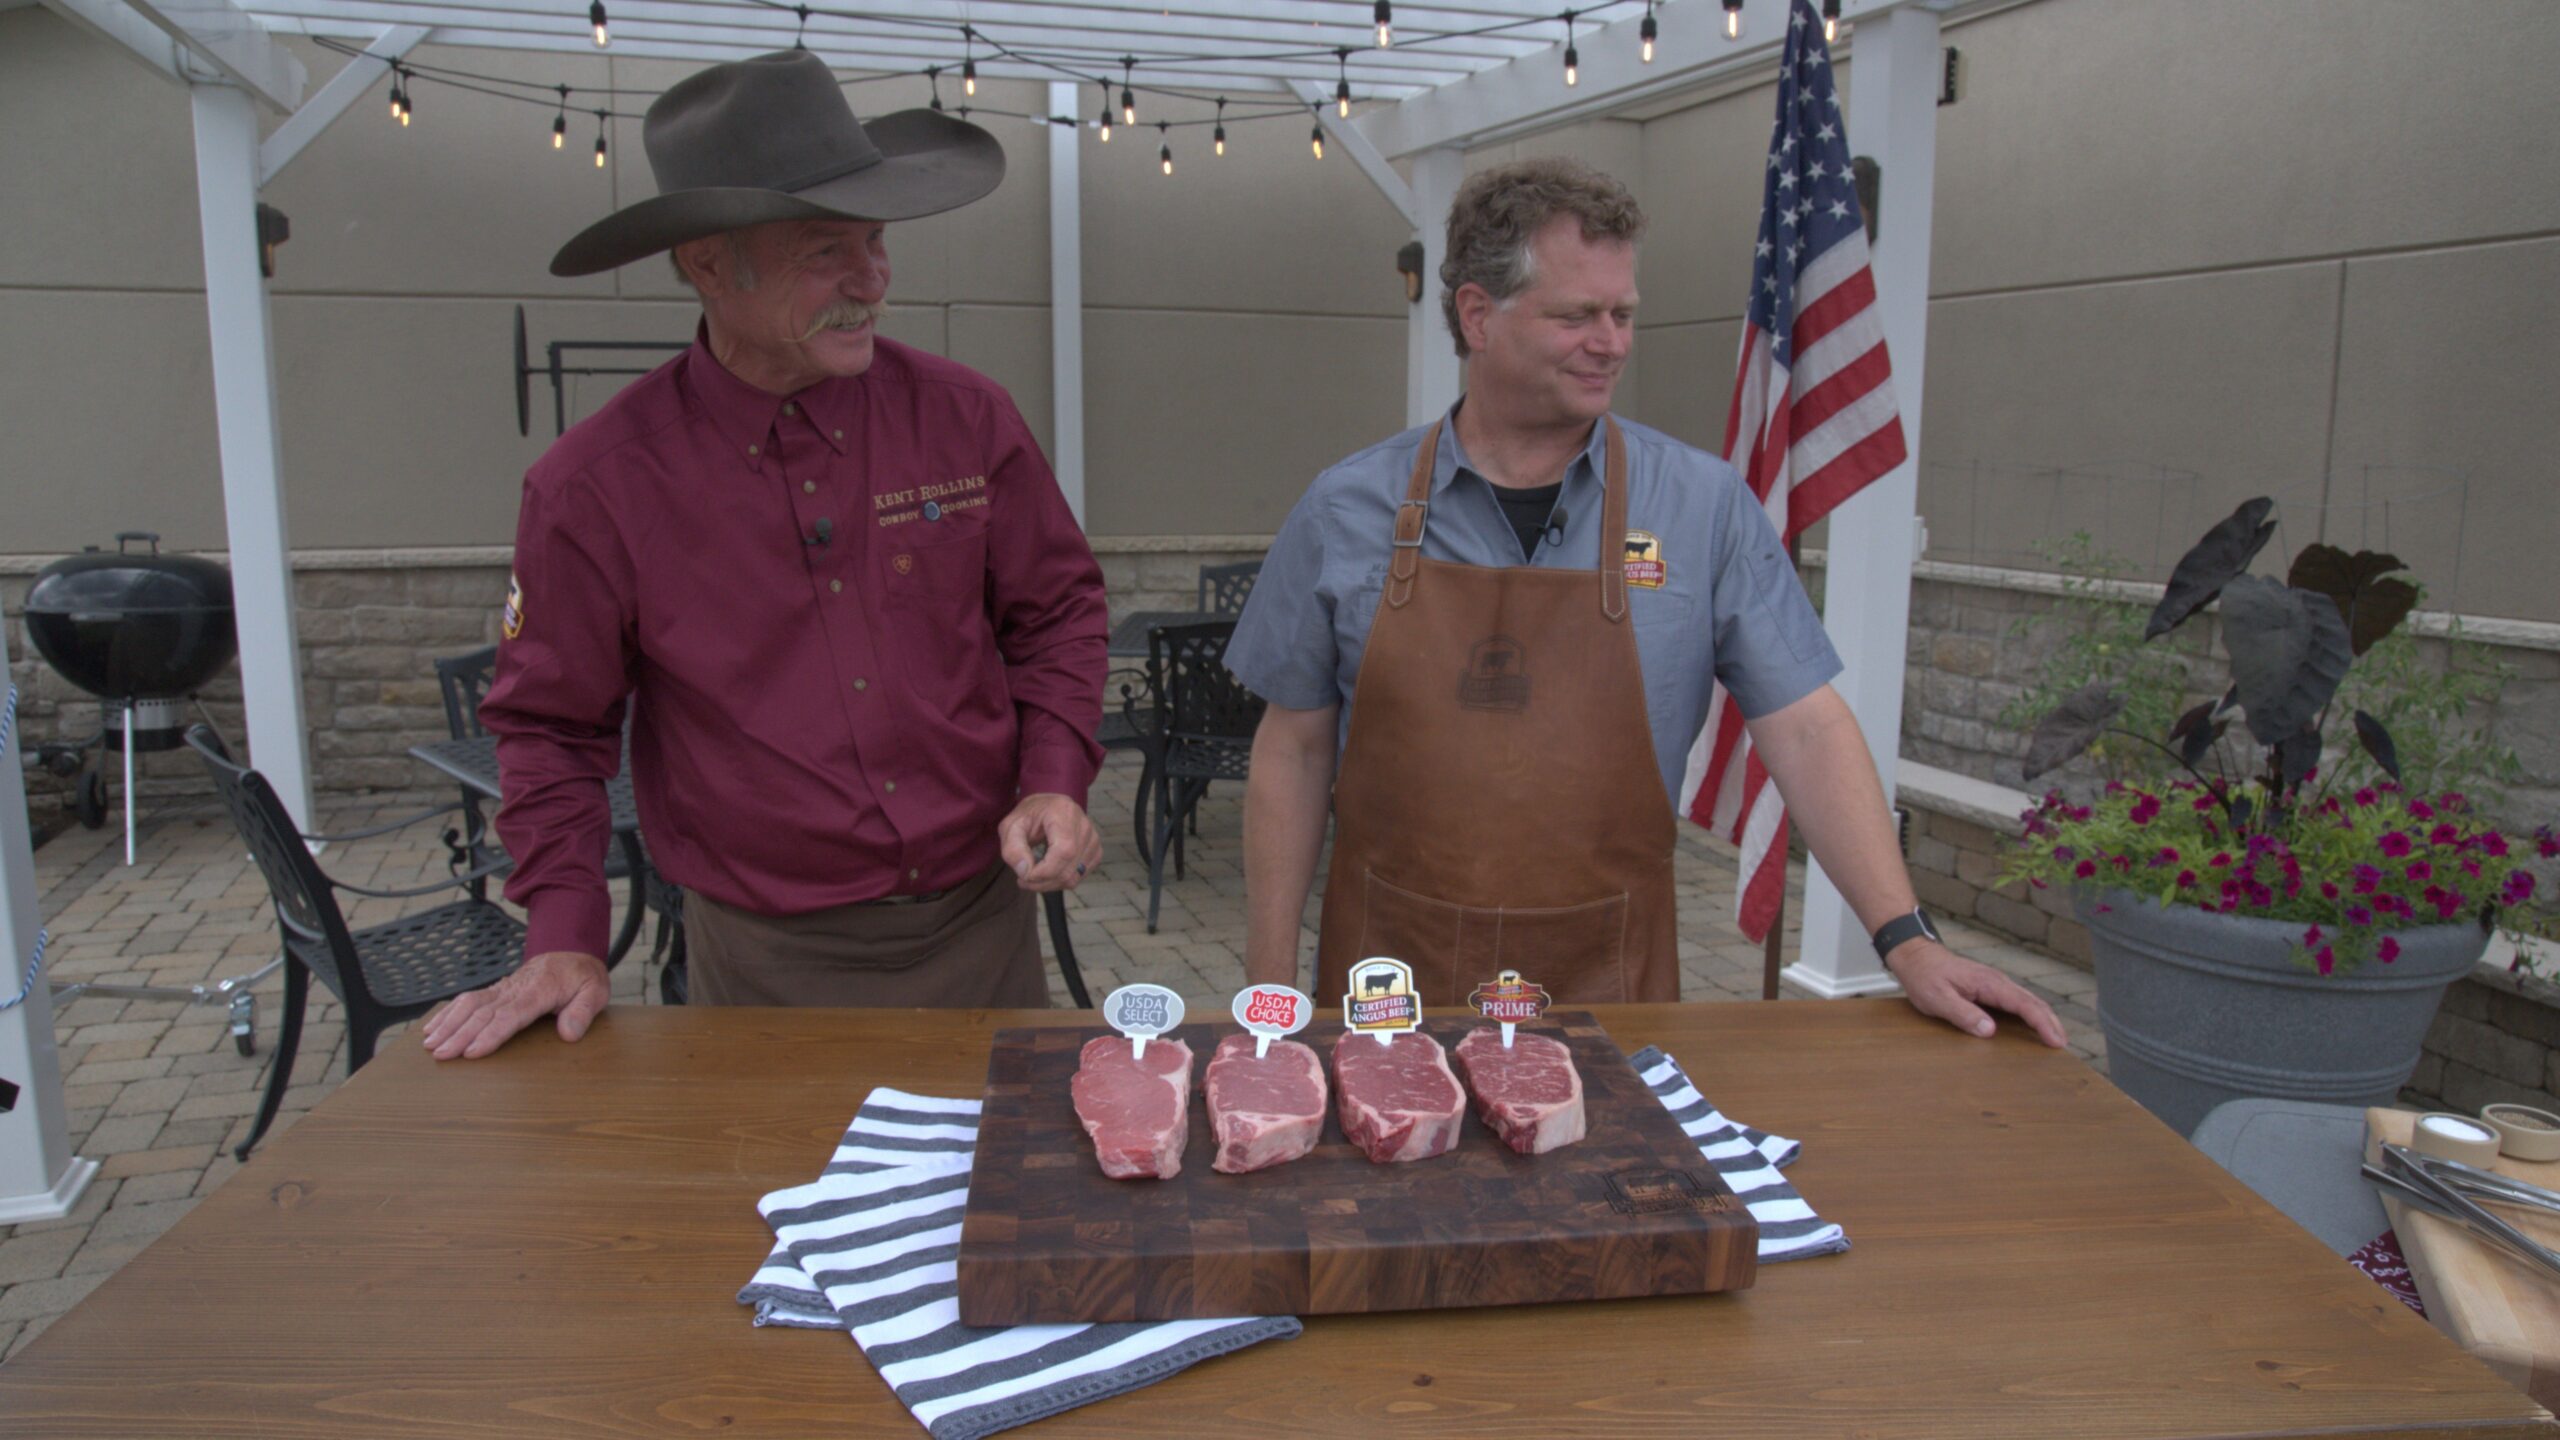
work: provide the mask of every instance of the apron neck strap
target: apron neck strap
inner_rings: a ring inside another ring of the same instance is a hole
[[[1606,446],[1604,497],[1599,565],[1600,605],[1603,616],[1612,622],[1622,621],[1627,611],[1624,538],[1627,532],[1627,491],[1625,449],[1622,433],[1613,415],[1604,415]],[[1422,436],[1405,495],[1398,508],[1392,543],[1390,571],[1384,597],[1387,604],[1400,609],[1408,602],[1418,565],[1436,462],[1436,447],[1444,421],[1434,421]]]

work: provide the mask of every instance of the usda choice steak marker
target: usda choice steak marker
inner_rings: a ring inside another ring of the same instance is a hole
[[[1586,1139],[1543,1156],[1513,1154],[1469,1111],[1453,1151],[1416,1164],[1373,1165],[1345,1139],[1332,1112],[1314,1150],[1300,1160],[1247,1175],[1224,1175],[1193,1164],[1172,1180],[1127,1183],[1102,1177],[1067,1097],[1080,1046],[1097,1031],[1068,1027],[1004,1030],[995,1037],[959,1262],[960,1315],[970,1325],[1353,1313],[1709,1292],[1749,1287],[1756,1268],[1756,1224],[1633,1072],[1605,1030],[1585,1012],[1554,1012],[1519,1033],[1549,1035],[1568,1046],[1585,1085]],[[1205,1059],[1233,1024],[1189,1024],[1170,1034]],[[1339,1022],[1322,1022],[1297,1036],[1328,1061],[1342,1034]],[[1432,1017],[1423,1028],[1451,1047],[1481,1020]],[[1205,1103],[1190,1106],[1194,1154],[1214,1152]]]

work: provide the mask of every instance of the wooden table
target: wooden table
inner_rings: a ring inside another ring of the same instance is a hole
[[[2008,1031],[1991,1044],[1963,1039],[1887,1000],[1598,1008],[1623,1048],[1662,1043],[1726,1112],[1806,1142],[1791,1176],[1855,1241],[1850,1254],[1768,1267],[1753,1290],[1723,1296],[1312,1319],[1304,1336],[1210,1362],[1158,1385],[1039,1423],[1039,1437],[1442,1436],[2554,1436],[2550,1414],[2506,1386],[2091,1072]],[[754,1199],[813,1176],[862,1095],[876,1083],[958,1095],[978,1090],[986,1036],[999,1024],[1074,1023],[1075,1015],[616,1008],[577,1046],[538,1026],[491,1060],[439,1066],[398,1041],[0,1371],[0,1434],[319,1436],[921,1435],[843,1334],[753,1328],[731,1298],[770,1245]]]

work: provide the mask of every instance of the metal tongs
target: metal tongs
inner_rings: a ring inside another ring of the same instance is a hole
[[[2403,1145],[2385,1144],[2383,1165],[2362,1165],[2362,1175],[2403,1202],[2456,1224],[2475,1236],[2512,1253],[2555,1278],[2560,1278],[2560,1256],[2476,1203],[2476,1198],[2560,1215],[2560,1194],[2465,1164],[2424,1156]]]

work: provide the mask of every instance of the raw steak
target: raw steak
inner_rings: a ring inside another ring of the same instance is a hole
[[[1498,1025],[1474,1029],[1460,1041],[1455,1052],[1458,1070],[1475,1099],[1479,1118],[1518,1154],[1541,1154],[1581,1140],[1586,1134],[1583,1087],[1567,1046],[1551,1037],[1516,1031],[1512,1049],[1504,1050]]]
[[[1328,1093],[1323,1066],[1315,1052],[1304,1044],[1284,1039],[1274,1040],[1265,1056],[1256,1059],[1252,1034],[1233,1034],[1222,1040],[1207,1067],[1204,1086],[1212,1131],[1218,1146],[1212,1169],[1223,1173],[1241,1174],[1293,1161],[1307,1154],[1318,1142]]]
[[[1080,1053],[1080,1067],[1072,1080],[1072,1105],[1093,1143],[1103,1174],[1115,1179],[1170,1178],[1178,1174],[1187,1138],[1192,1055],[1184,1042],[1160,1038],[1149,1041],[1143,1058],[1132,1058],[1132,1044],[1126,1037],[1110,1036],[1087,1041]]]
[[[1390,1046],[1382,1046],[1370,1035],[1345,1032],[1335,1044],[1334,1055],[1339,1112],[1346,1137],[1374,1163],[1421,1160],[1445,1153],[1457,1143],[1465,1101],[1441,1044],[1417,1030],[1398,1035]]]

